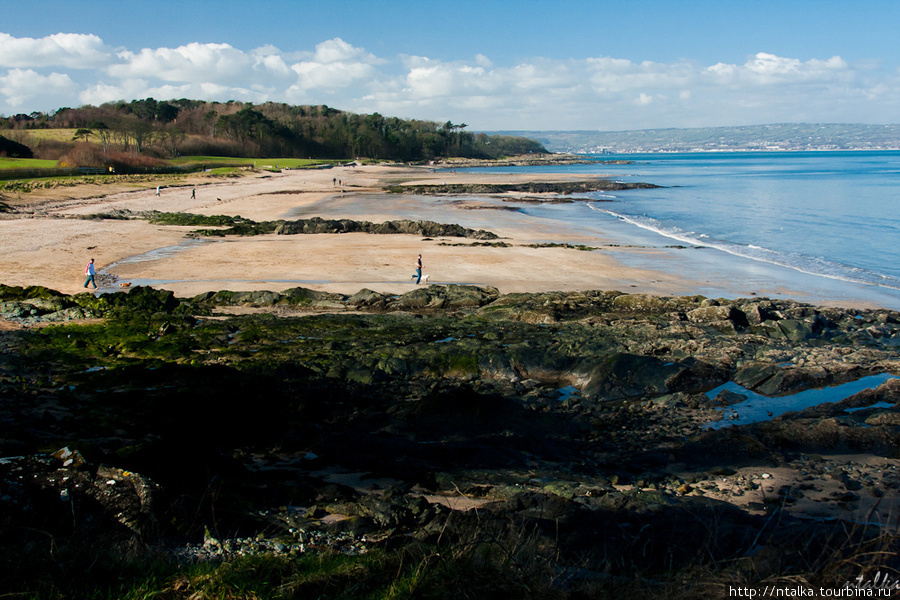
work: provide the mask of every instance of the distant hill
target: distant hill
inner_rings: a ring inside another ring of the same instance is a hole
[[[553,152],[588,153],[669,152],[757,150],[821,150],[900,149],[900,125],[832,124],[772,124],[768,125],[729,127],[652,129],[624,131],[507,131],[485,132],[491,134],[522,136],[535,140]]]

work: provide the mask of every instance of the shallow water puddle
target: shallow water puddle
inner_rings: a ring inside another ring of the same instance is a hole
[[[572,396],[580,394],[580,390],[574,386],[571,385],[564,387],[556,390],[559,395],[558,400],[561,402],[565,401],[572,397]]]
[[[163,247],[152,250],[125,258],[107,265],[104,270],[108,270],[120,264],[131,264],[166,259],[171,257],[181,252],[209,243],[222,243],[215,240],[211,240],[194,238],[190,238],[176,245]]]
[[[826,403],[836,403],[867,389],[874,388],[888,380],[898,377],[886,373],[872,376],[836,386],[808,390],[787,396],[769,397],[755,393],[733,382],[729,382],[705,393],[711,400],[724,390],[747,396],[747,399],[724,409],[722,419],[705,424],[707,428],[716,429],[733,425],[742,425],[770,420],[787,412],[800,410]],[[883,402],[874,406],[884,406]]]

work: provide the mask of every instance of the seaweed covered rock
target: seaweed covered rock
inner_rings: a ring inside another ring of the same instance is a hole
[[[256,224],[245,231],[232,228],[216,234],[213,230],[209,234],[223,235],[227,234],[250,235],[258,233],[274,233],[280,235],[358,233],[383,234],[409,234],[430,237],[460,237],[478,239],[497,239],[497,234],[484,230],[475,230],[463,227],[457,224],[444,224],[431,221],[417,220],[396,220],[377,223],[347,219],[325,219],[318,217],[288,221],[281,221]]]
[[[99,316],[111,311],[118,310],[137,314],[172,313],[181,303],[171,291],[154,289],[148,286],[136,286],[128,290],[109,294],[102,294],[98,296],[87,292],[71,296],[72,301],[82,308],[92,311]]]
[[[387,305],[390,310],[420,309],[430,309],[453,310],[463,308],[476,308],[484,306],[497,299],[500,295],[498,290],[492,287],[482,288],[452,284],[444,286],[433,285],[408,292],[398,297]]]
[[[199,304],[205,304],[217,306],[273,306],[284,300],[284,296],[280,293],[268,291],[257,291],[237,292],[226,290],[221,290],[214,292],[208,292],[194,297],[193,301]]]

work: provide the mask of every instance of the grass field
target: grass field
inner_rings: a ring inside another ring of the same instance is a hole
[[[275,158],[248,158],[205,156],[183,156],[169,161],[174,165],[203,163],[212,166],[223,166],[239,164],[251,164],[256,168],[299,168],[325,164],[334,164],[347,161],[319,159]]]
[[[250,158],[199,156],[183,156],[168,162],[174,165],[187,165],[202,164],[207,165],[211,168],[219,168],[251,164],[256,168],[262,169],[299,168],[308,167],[323,164],[335,164],[341,162],[336,160],[319,160],[287,158]],[[57,167],[57,161],[53,160],[8,158],[0,157],[0,169],[48,169]]]
[[[28,145],[28,140],[35,141],[56,141],[71,142],[77,129],[29,129],[27,130],[18,130],[14,131],[0,130],[0,134],[10,139],[14,139]]]
[[[31,159],[24,159],[0,157],[0,169],[30,169],[53,168],[57,167],[57,161],[53,160]]]
[[[274,158],[253,158],[206,156],[182,156],[166,162],[172,165],[202,165],[209,169],[218,169],[251,165],[257,169],[278,170],[284,168],[301,168],[327,164],[338,164],[345,161],[328,159]],[[73,129],[34,129],[30,130],[0,130],[0,135],[27,145],[34,146],[42,142],[58,142],[71,143],[77,130]],[[38,159],[17,159],[0,157],[0,170],[23,169],[49,169],[57,167],[57,161]],[[29,174],[30,178],[37,174]]]

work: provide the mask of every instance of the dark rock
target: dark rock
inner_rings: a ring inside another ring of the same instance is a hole
[[[331,533],[347,533],[357,537],[375,533],[380,530],[380,526],[373,519],[363,516],[356,516],[348,518],[332,521],[327,526],[327,530]]]
[[[737,329],[743,329],[749,325],[748,318],[744,312],[733,306],[708,306],[695,309],[687,312],[688,319],[694,322],[707,323],[713,323],[725,321],[729,322]]]
[[[138,474],[114,468],[87,464],[77,453],[59,451],[54,458],[46,454],[0,459],[0,481],[5,491],[0,500],[6,521],[5,539],[28,535],[28,530],[35,527],[49,535],[78,540],[87,545],[138,542],[145,543],[156,539],[161,533],[160,523],[159,487],[152,481]]]
[[[618,353],[610,356],[594,368],[583,391],[587,396],[598,397],[604,400],[614,400],[629,397],[657,396],[669,392],[667,380],[681,371],[677,365],[666,363],[658,358],[622,353]]]
[[[802,391],[807,389],[825,387],[833,382],[833,375],[822,367],[784,367],[779,369],[769,378],[755,386],[754,390],[763,395],[775,396]]]
[[[455,310],[469,308],[476,308],[487,305],[499,297],[499,291],[493,287],[481,288],[451,284],[449,285],[431,285],[408,292],[390,301],[385,305],[388,310],[426,309],[433,310]]]
[[[772,311],[768,302],[759,302],[742,306],[742,310],[747,320],[748,324],[757,325],[769,320],[777,320],[777,315]]]
[[[728,390],[724,390],[715,396],[715,400],[721,404],[721,405],[728,406],[740,403],[745,401],[749,398],[747,395],[734,392]]]
[[[730,374],[730,370],[723,366],[706,363],[693,358],[689,358],[674,365],[664,365],[668,366],[677,366],[680,370],[666,380],[666,386],[671,392],[679,391],[690,393],[702,392],[716,387],[726,382]]]
[[[587,181],[549,182],[529,182],[508,184],[486,183],[478,183],[407,185],[390,187],[386,190],[393,193],[424,195],[496,194],[515,192],[537,194],[564,194],[581,193],[594,191],[654,188],[659,186],[645,183],[627,183],[604,179],[592,179]]]
[[[749,389],[753,390],[779,373],[779,368],[777,365],[762,363],[755,363],[743,367],[736,372],[734,379],[735,383]]]
[[[363,221],[324,219],[317,217],[292,221],[280,221],[273,223],[261,223],[261,233],[271,231],[278,235],[351,233],[356,232],[379,234],[411,234],[429,237],[461,237],[477,239],[497,239],[496,234],[483,230],[472,230],[456,224],[442,224],[431,221],[398,220],[385,222],[379,224]],[[247,234],[236,230],[232,233]]]
[[[788,340],[798,342],[806,340],[814,336],[814,330],[811,324],[804,321],[793,319],[785,319],[777,322],[777,326]]]

